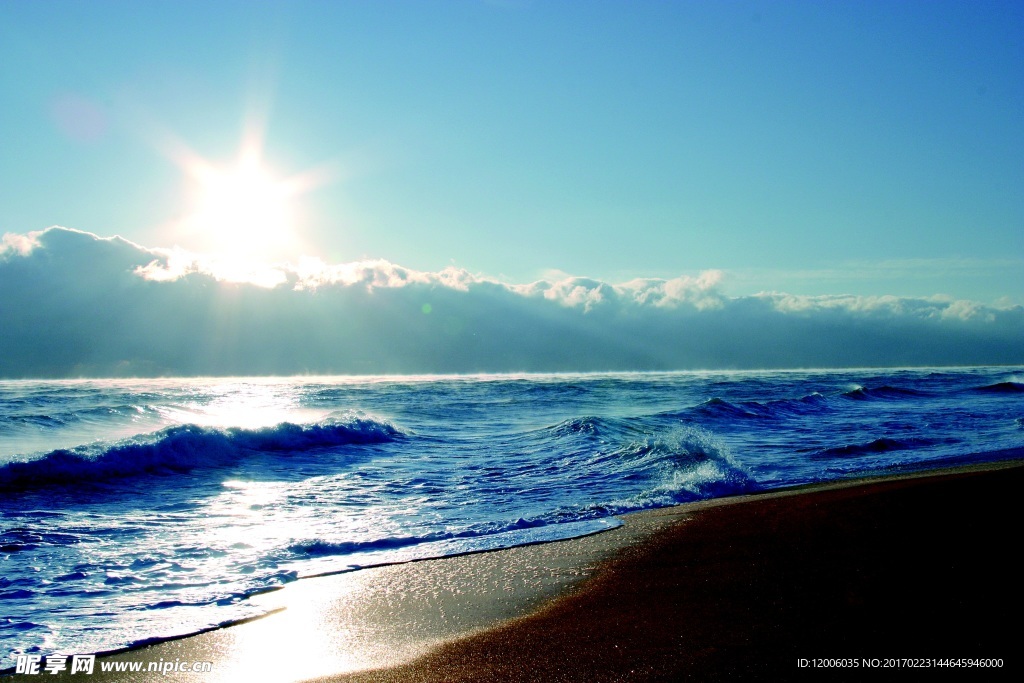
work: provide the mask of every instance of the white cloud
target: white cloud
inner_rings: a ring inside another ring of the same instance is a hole
[[[976,302],[955,299],[942,295],[920,298],[887,295],[875,296],[838,295],[808,296],[777,293],[761,293],[755,296],[769,302],[773,309],[783,313],[811,315],[825,311],[841,311],[866,317],[882,318],[886,317],[925,320],[950,319],[994,321],[994,311],[1021,308],[1007,305],[1002,307],[988,307]]]
[[[4,256],[8,252],[22,256],[27,256],[38,245],[36,238],[41,234],[41,230],[24,235],[20,235],[12,233],[4,234],[0,243],[0,256]]]
[[[670,279],[636,279],[619,284],[559,273],[530,284],[511,284],[452,267],[436,272],[415,271],[380,259],[332,265],[316,259],[252,269],[175,250],[148,249],[119,238],[105,238],[59,227],[36,233],[4,236],[0,259],[0,376],[59,376],[81,374],[255,374],[597,370],[1024,363],[1024,307],[997,307],[939,296],[917,297],[836,295],[812,296],[773,292],[731,298],[720,291],[723,273],[714,270]]]
[[[879,296],[898,290],[902,295],[929,298],[952,287],[961,294],[958,298],[991,297],[993,292],[1004,291],[1009,283],[1021,284],[1020,274],[1024,271],[1024,258],[1008,256],[1000,258],[883,259],[874,261],[850,261],[826,264],[818,269],[747,268],[728,271],[730,291],[749,294],[764,289],[809,295],[828,293],[837,294],[851,291]],[[1000,307],[1023,303],[1019,286],[999,300],[990,300],[993,305]]]

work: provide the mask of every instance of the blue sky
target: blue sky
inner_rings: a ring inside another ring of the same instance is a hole
[[[452,266],[475,278],[579,307],[606,292],[643,298],[629,281],[713,281],[715,296],[774,301],[787,314],[836,305],[863,312],[866,301],[943,301],[940,315],[958,317],[969,301],[999,311],[1024,305],[1024,6],[1016,2],[539,2],[494,0],[454,2],[0,2],[0,232],[11,235],[0,252],[4,264],[38,249],[101,248],[86,241],[25,237],[55,224],[105,237],[119,235],[140,246],[124,264],[171,247],[249,258],[256,247],[281,261],[312,255],[328,266],[378,258],[377,273],[393,273],[392,264],[433,278]],[[235,165],[248,139],[261,145],[255,169],[274,181],[299,178],[284,205],[265,205],[251,193],[247,212],[215,195],[211,178]],[[211,220],[260,221],[279,209],[289,217],[288,239],[254,228],[218,229]],[[307,277],[286,266],[273,276],[293,284]],[[196,259],[190,271],[225,279]]]
[[[159,138],[172,134],[208,160],[227,161],[237,152],[245,121],[265,122],[265,161],[285,174],[330,164],[334,179],[300,197],[301,225],[308,247],[330,263],[377,256],[415,269],[438,270],[449,264],[523,283],[553,271],[614,280],[722,269],[731,290],[914,295],[941,293],[988,302],[1024,300],[1024,10],[1019,3],[868,2],[830,3],[295,2],[282,3],[10,2],[0,5],[0,109],[5,152],[0,160],[0,231],[22,233],[58,224],[157,246],[195,247],[168,226],[182,211],[182,171],[159,150]]]

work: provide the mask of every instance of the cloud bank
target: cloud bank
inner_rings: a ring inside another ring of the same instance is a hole
[[[720,292],[718,271],[671,279],[642,279],[616,284],[580,277],[513,285],[450,267],[437,273],[414,271],[382,260],[330,265],[315,260],[258,271],[231,269],[178,250],[148,249],[124,240],[56,227],[37,233],[4,236],[0,254],[0,377],[423,373],[637,370],[995,364],[1024,363],[1024,307],[997,308],[945,298],[827,296],[813,297],[771,293],[732,298]]]

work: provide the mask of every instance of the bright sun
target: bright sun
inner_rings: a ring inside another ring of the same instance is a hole
[[[190,185],[187,201],[188,209],[179,226],[182,235],[194,249],[237,265],[265,263],[296,257],[303,246],[299,233],[296,203],[297,196],[324,182],[325,171],[315,171],[283,178],[263,162],[260,135],[250,135],[244,144],[236,162],[223,165],[214,164],[183,146],[178,146],[172,156],[185,172]]]
[[[276,178],[254,153],[244,154],[237,164],[226,168],[208,167],[199,169],[196,210],[191,219],[194,228],[202,232],[209,251],[250,256],[263,256],[289,249],[296,238],[292,202],[294,192],[287,181]]]
[[[291,251],[297,239],[293,201],[298,189],[287,180],[277,176],[263,164],[258,148],[245,148],[238,163],[224,167],[218,167],[204,161],[190,163],[189,174],[195,182],[193,193],[193,212],[186,218],[189,230],[205,252],[244,261],[260,261]]]

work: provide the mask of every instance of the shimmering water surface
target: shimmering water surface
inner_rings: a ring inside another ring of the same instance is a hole
[[[7,654],[99,651],[190,632],[255,614],[246,597],[307,575],[390,562],[574,536],[614,526],[619,512],[855,475],[1020,457],[1024,442],[1024,370],[1015,367],[970,369],[354,378],[193,379],[0,382],[0,639]]]

